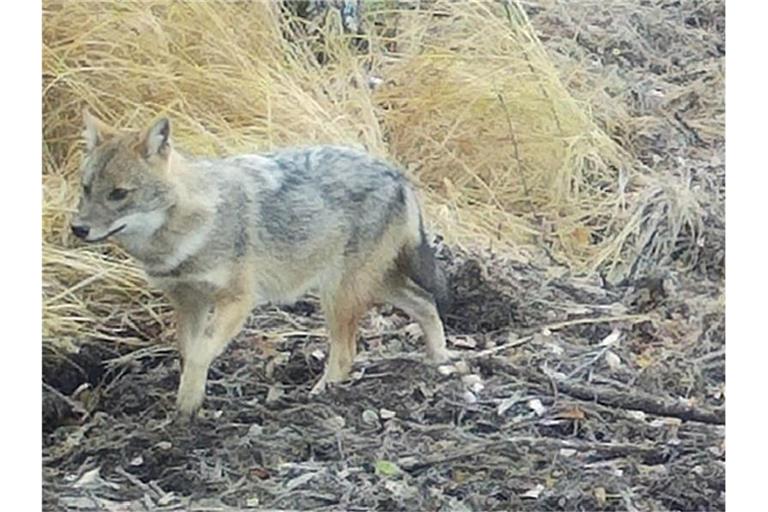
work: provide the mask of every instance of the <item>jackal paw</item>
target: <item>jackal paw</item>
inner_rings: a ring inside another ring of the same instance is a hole
[[[324,392],[328,388],[328,383],[325,377],[326,376],[322,376],[312,388],[309,393],[311,395],[318,395]]]
[[[188,421],[201,409],[204,397],[204,394],[194,393],[186,393],[180,390],[176,400],[177,416],[179,419]]]
[[[340,375],[329,375],[326,371],[310,391],[310,395],[317,395],[324,392],[329,389],[332,385],[340,382],[344,380],[347,376],[346,374],[342,376]]]
[[[428,351],[427,356],[428,360],[433,364],[439,365],[440,364],[444,364],[452,360],[458,359],[461,356],[458,352],[450,350],[446,348],[439,349],[441,350]]]

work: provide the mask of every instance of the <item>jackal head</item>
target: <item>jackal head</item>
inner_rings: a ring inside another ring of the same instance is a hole
[[[169,165],[172,152],[170,142],[170,121],[166,118],[160,119],[144,130],[133,132],[118,132],[94,117],[86,109],[84,113],[86,153],[82,161],[80,199],[77,212],[72,219],[71,228],[74,235],[88,242],[98,242],[114,236],[119,241],[146,238],[165,223],[167,211],[174,204],[175,196],[169,176]]]

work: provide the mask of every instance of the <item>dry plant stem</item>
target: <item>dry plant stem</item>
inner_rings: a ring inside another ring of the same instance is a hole
[[[50,392],[65,402],[76,412],[83,415],[85,420],[91,415],[83,406],[61,392],[57,389],[51,386],[44,381],[42,384],[46,391]]]
[[[551,113],[555,122],[560,136],[563,137],[563,129],[559,117],[555,108],[555,103],[552,99],[544,86],[540,83],[538,83],[539,89],[543,97],[547,99],[549,104]],[[526,50],[522,48],[522,53],[524,58],[531,73],[535,76],[537,75],[536,71]],[[506,1],[502,2],[510,25],[514,24],[513,16],[510,7],[511,2]],[[516,8],[521,16],[525,19],[525,15],[518,3]]]
[[[526,181],[521,159],[520,160],[519,147],[507,106],[501,93],[496,93],[504,111],[509,131],[510,139],[513,145],[515,160],[517,165],[517,169],[519,174],[526,198],[526,202],[528,203],[531,213],[534,213],[534,207],[531,198],[530,190]]]

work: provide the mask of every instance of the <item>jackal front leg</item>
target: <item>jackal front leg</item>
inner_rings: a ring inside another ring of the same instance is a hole
[[[198,301],[193,305],[189,303],[177,310],[179,341],[179,347],[182,358],[182,369],[177,398],[177,410],[182,417],[189,417],[200,408],[204,399],[208,370],[213,360],[223,352],[229,342],[241,329],[251,309],[251,303],[246,294],[232,296],[220,297],[210,301]]]

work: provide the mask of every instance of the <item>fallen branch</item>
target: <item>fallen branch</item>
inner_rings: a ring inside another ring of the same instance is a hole
[[[659,416],[674,417],[686,421],[696,421],[704,423],[725,425],[725,408],[710,409],[698,407],[637,391],[629,393],[603,388],[567,382],[563,380],[549,378],[539,373],[528,372],[530,378],[548,386],[555,385],[558,391],[578,399],[596,402],[603,405],[631,410],[637,410]]]

